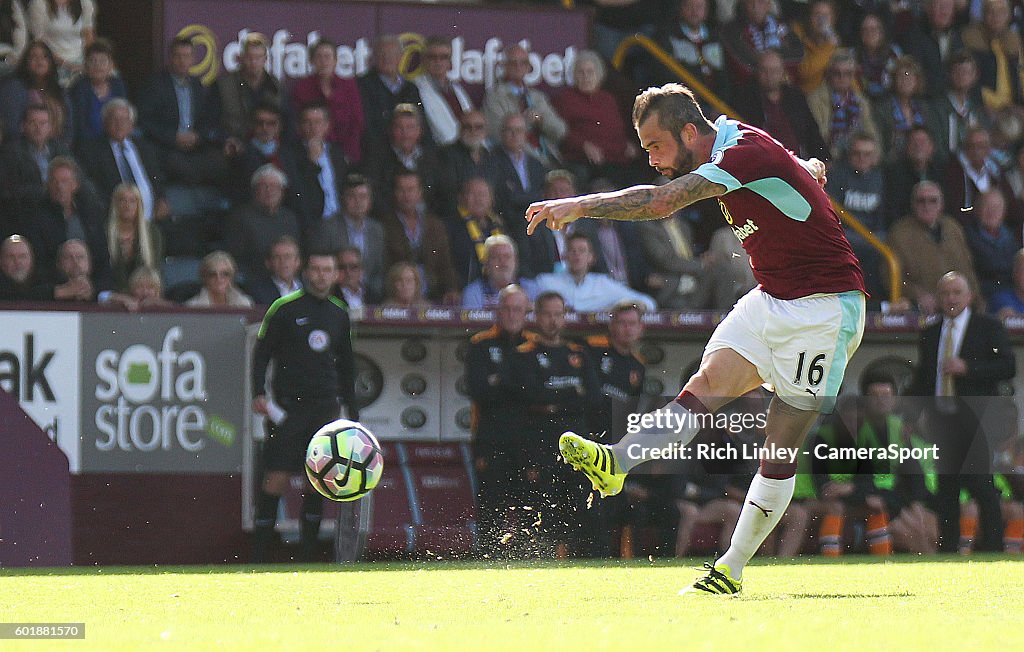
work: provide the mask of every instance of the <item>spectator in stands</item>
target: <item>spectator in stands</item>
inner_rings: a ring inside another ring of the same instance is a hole
[[[163,290],[161,275],[157,270],[149,267],[140,267],[133,271],[128,280],[128,294],[137,304],[138,308],[154,308],[171,307],[173,303],[163,298],[162,294]]]
[[[377,299],[371,300],[365,281],[366,277],[363,262],[363,258],[359,249],[353,246],[346,246],[338,250],[337,257],[339,272],[339,278],[335,294],[345,302],[351,316],[355,318],[362,315],[365,305],[372,303],[377,303]]]
[[[814,90],[823,82],[826,69],[833,54],[841,43],[836,28],[836,8],[832,0],[813,0],[809,3],[808,14],[805,19],[794,23],[793,31],[803,46],[804,55],[798,67],[799,86],[803,92],[808,93]]]
[[[954,25],[955,13],[955,0],[925,0],[925,13],[913,27],[905,34],[901,42],[905,54],[913,56],[923,67],[927,92],[934,97],[941,97],[946,92],[946,81],[945,70],[951,56],[963,48],[963,43],[959,29]]]
[[[102,112],[105,137],[81,144],[80,159],[105,203],[109,201],[115,187],[123,183],[137,186],[143,198],[143,214],[146,220],[162,220],[171,216],[170,208],[164,196],[164,177],[157,153],[148,142],[134,135],[137,117],[136,108],[123,98],[114,98],[105,105]]]
[[[460,191],[457,212],[445,220],[447,226],[453,264],[459,283],[459,287],[464,287],[470,282],[480,277],[484,262],[485,241],[492,236],[509,234],[504,220],[494,210],[494,194],[488,181],[480,176],[466,180]]]
[[[980,90],[983,104],[992,117],[1002,140],[1013,142],[1019,139],[1024,131],[1024,109],[1020,106],[1024,99],[1024,88],[1019,76],[1008,71],[1017,71],[1022,63],[1022,39],[1011,25],[1012,14],[1009,0],[985,0],[982,4],[982,21],[972,23],[963,29],[962,34],[964,45],[973,56],[978,65]]]
[[[754,286],[749,259],[730,228],[722,227],[712,236],[709,249],[701,255],[693,242],[691,226],[685,212],[678,212],[667,219],[638,223],[639,241],[650,271],[644,283],[662,308],[683,309],[729,309],[741,295]]]
[[[129,293],[129,279],[132,273],[140,267],[156,268],[163,261],[163,243],[161,233],[154,223],[146,221],[142,215],[142,197],[137,187],[125,184],[121,184],[114,189],[106,229],[108,249],[110,253],[114,291],[121,293]]]
[[[20,0],[0,0],[0,77],[6,76],[14,71],[24,52],[28,36],[27,20]]]
[[[526,236],[523,221],[518,219],[526,210],[530,203],[541,200],[546,175],[548,170],[543,163],[530,153],[527,139],[528,129],[525,119],[520,114],[509,114],[502,121],[500,147],[495,149],[492,162],[496,199],[499,212],[509,218],[506,223],[509,228],[509,233],[520,243],[524,243]]]
[[[233,157],[244,151],[246,142],[253,131],[254,109],[262,104],[268,104],[278,107],[283,114],[285,110],[285,96],[280,82],[266,71],[268,43],[264,35],[254,32],[246,35],[242,43],[238,70],[221,75],[216,81],[211,94],[208,111],[210,123],[216,126],[213,132],[216,142],[224,144],[226,156]]]
[[[676,20],[658,23],[654,38],[657,43],[679,63],[723,99],[731,97],[731,88],[725,66],[725,55],[716,24],[709,20],[708,0],[679,0]],[[671,80],[667,73],[656,74],[652,72],[650,82],[657,83]]]
[[[906,152],[888,165],[885,174],[885,200],[883,206],[887,214],[886,220],[888,224],[909,213],[911,208],[911,191],[914,185],[922,181],[944,182],[945,176],[945,167],[936,151],[935,142],[927,127],[914,127],[907,134]]]
[[[192,185],[209,184],[220,180],[226,172],[223,155],[209,143],[212,136],[206,117],[206,108],[209,100],[208,91],[199,78],[188,73],[194,61],[195,47],[191,40],[185,37],[175,37],[169,45],[167,68],[151,77],[139,100],[139,126],[146,138],[161,151],[163,165],[169,181]]]
[[[590,178],[594,176],[607,176],[617,182],[625,180],[622,167],[631,163],[638,156],[638,150],[631,139],[627,139],[626,128],[613,96],[601,88],[605,78],[605,66],[598,53],[588,50],[579,51],[574,64],[574,86],[564,89],[555,99],[555,109],[567,121],[568,129],[561,146],[563,159],[572,166],[578,178]]]
[[[0,301],[40,301],[65,298],[65,292],[69,295],[73,295],[84,290],[80,283],[60,288],[59,295],[53,285],[39,282],[35,270],[32,248],[27,239],[16,234],[7,237],[0,244]]]
[[[972,216],[970,211],[980,193],[992,189],[998,189],[1003,193],[1005,198],[1012,197],[1012,192],[1004,172],[995,158],[992,146],[990,132],[982,127],[968,128],[965,138],[964,147],[949,164],[944,185],[945,201],[949,213],[957,217],[962,224],[967,224]],[[1019,235],[1021,226],[1024,222],[1024,214],[1015,202],[1013,205],[1008,204],[1006,221]]]
[[[524,80],[531,70],[531,65],[528,51],[518,43],[506,47],[504,53],[503,79],[486,94],[483,104],[483,111],[488,127],[488,134],[495,143],[504,139],[503,132],[506,117],[513,114],[523,116],[527,128],[527,147],[530,153],[549,166],[558,159],[558,145],[566,133],[567,125],[554,109],[543,91],[528,86]]]
[[[26,108],[30,105],[43,104],[51,111],[54,138],[65,142],[69,137],[70,110],[58,81],[57,68],[53,53],[47,45],[40,41],[33,41],[29,45],[14,74],[0,81],[0,126],[4,131],[4,140],[9,140],[17,136],[18,130],[23,120]]]
[[[907,134],[913,127],[925,127],[932,131],[936,131],[941,128],[937,122],[924,99],[924,78],[919,64],[910,57],[902,57],[894,64],[891,92],[879,99],[876,108],[877,125],[882,136],[881,150],[889,161],[899,158],[905,151]]]
[[[602,311],[621,301],[630,301],[642,304],[647,310],[654,310],[656,306],[654,300],[647,295],[635,291],[605,274],[599,274],[591,271],[595,261],[593,246],[588,236],[579,233],[569,235],[566,242],[566,262],[567,268],[565,272],[540,274],[536,279],[542,292],[556,292],[563,298],[567,307],[579,312],[595,312]]]
[[[292,151],[282,143],[283,116],[279,108],[271,104],[261,104],[254,109],[253,124],[253,132],[246,144],[244,153],[234,159],[233,186],[240,199],[247,195],[253,172],[267,164],[271,164],[284,172],[293,169],[294,163],[291,159]]]
[[[275,239],[269,248],[264,262],[265,270],[264,274],[249,276],[250,280],[246,285],[246,290],[256,305],[268,306],[278,299],[301,289],[303,285],[299,275],[302,263],[298,241],[291,235],[281,235]]]
[[[269,257],[273,243],[283,236],[288,236],[297,241],[300,237],[299,220],[291,209],[283,205],[287,179],[279,169],[269,163],[254,172],[251,182],[252,194],[248,202],[235,208],[228,217],[224,230],[226,249],[238,263],[240,271],[245,281],[252,281],[265,275],[264,261]]]
[[[393,191],[395,179],[399,174],[410,172],[416,173],[422,181],[425,199],[432,210],[436,212],[442,207],[437,185],[442,177],[439,160],[436,151],[426,143],[422,115],[416,106],[401,103],[395,109],[391,119],[388,140],[389,144],[369,152],[364,165],[367,175],[373,184],[374,195],[378,202],[376,213],[383,216],[392,207]]]
[[[348,170],[348,163],[342,149],[326,139],[330,126],[329,108],[324,103],[306,105],[300,112],[298,128],[299,141],[288,159],[292,162],[290,202],[298,216],[300,228],[303,233],[316,228],[320,222],[336,215],[340,209],[342,183]]]
[[[937,183],[930,181],[922,181],[915,185],[912,191],[912,203],[911,214],[897,221],[890,230],[887,242],[900,262],[903,272],[903,285],[904,307],[909,308],[912,301],[925,316],[935,314],[939,307],[936,294],[938,280],[949,270],[962,270],[971,287],[978,287],[973,272],[973,262],[963,229],[959,223],[943,213],[943,201],[941,189]]]
[[[968,130],[976,127],[991,128],[992,122],[982,102],[978,85],[978,70],[974,57],[969,52],[962,50],[950,55],[947,66],[949,80],[947,90],[932,100],[932,107],[937,125],[934,135],[939,152],[943,158],[955,158],[964,145]]]
[[[86,48],[84,74],[76,79],[68,89],[68,100],[70,105],[72,118],[71,139],[74,144],[100,137],[103,133],[102,109],[108,101],[114,98],[127,98],[127,90],[122,80],[116,73],[113,44],[105,38],[97,38]]]
[[[866,97],[875,102],[890,90],[893,67],[897,59],[903,55],[902,49],[889,38],[886,24],[878,14],[868,13],[863,17],[859,31],[859,39],[855,48],[858,70],[858,82]]]
[[[419,268],[411,263],[401,261],[394,264],[389,268],[385,283],[384,306],[388,307],[411,308],[425,307],[428,303],[423,298],[424,286]]]
[[[206,255],[202,260],[200,268],[200,274],[203,286],[199,294],[186,301],[185,305],[190,307],[213,308],[225,308],[229,307],[244,308],[252,307],[253,303],[252,299],[238,288],[235,283],[237,272],[237,267],[233,258],[226,252],[218,250]]]
[[[494,177],[494,149],[487,137],[487,123],[481,111],[474,110],[464,113],[460,122],[459,140],[441,148],[438,152],[439,165],[441,169],[438,184],[439,205],[443,214],[451,214],[455,211],[459,189],[470,177]]]
[[[492,235],[485,240],[481,276],[471,282],[464,288],[462,296],[462,308],[467,309],[493,308],[498,305],[501,291],[511,284],[517,285],[532,302],[540,292],[535,280],[519,276],[518,250],[515,241],[506,235]]]
[[[884,240],[888,229],[887,214],[884,203],[885,193],[885,181],[880,162],[879,144],[870,135],[863,133],[853,134],[845,159],[834,163],[828,175],[826,191],[880,239]],[[880,274],[882,260],[878,252],[866,239],[851,228],[844,226],[846,236],[860,260],[869,294],[880,295],[882,290]]]
[[[89,250],[87,246],[81,239],[69,239],[62,243],[59,248],[57,258],[57,273],[58,285],[78,288],[74,293],[67,293],[61,300],[80,301],[94,301],[97,297],[97,285],[92,277],[92,269]]]
[[[415,107],[423,106],[417,86],[403,77],[399,68],[403,52],[402,45],[398,37],[393,35],[381,35],[375,39],[372,45],[371,68],[366,74],[358,78],[358,86],[364,110],[365,123],[363,154],[385,145],[389,126],[395,107],[402,103]],[[431,140],[428,132],[426,140]]]
[[[72,75],[82,71],[85,51],[95,38],[95,19],[96,9],[93,0],[30,0],[27,9],[30,30],[34,38],[45,42],[52,50],[60,70],[62,85],[66,86]]]
[[[1009,166],[1005,170],[1006,179],[1012,193],[1009,199],[1011,202],[1024,203],[1024,140],[1014,150],[1014,154]]]
[[[103,210],[93,195],[82,188],[80,168],[71,158],[57,157],[52,160],[49,167],[46,198],[41,202],[25,224],[24,234],[32,245],[36,256],[37,269],[48,278],[52,278],[56,267],[56,258],[60,244],[70,239],[84,240],[93,255],[92,268],[96,277],[102,279],[104,287],[109,285],[110,263]]]
[[[960,492],[966,487],[980,508],[982,538],[978,550],[999,551],[1003,549],[1000,507],[991,472],[992,457],[980,413],[987,405],[980,398],[1000,396],[999,382],[1012,380],[1016,373],[1014,352],[1001,323],[992,317],[972,311],[973,294],[968,278],[954,271],[943,275],[938,287],[942,319],[922,331],[918,349],[918,362],[908,395],[935,398],[917,403],[917,411],[926,410],[929,426],[928,439],[939,447],[940,454],[937,459],[938,485],[935,499],[936,511],[940,520],[941,552],[957,552],[959,545]]]
[[[307,235],[307,248],[338,252],[346,247],[355,247],[360,253],[360,261],[368,287],[368,302],[377,303],[383,292],[383,278],[385,273],[384,256],[384,229],[371,213],[373,195],[369,180],[363,175],[349,174],[343,183],[342,209],[338,215],[320,223],[318,228]],[[339,271],[344,272],[339,256]]]
[[[606,220],[581,220],[573,225],[572,232],[585,234],[590,238],[596,258],[594,271],[607,274],[616,281],[638,288],[643,288],[650,270],[640,244],[638,224],[626,221]],[[590,188],[590,193],[613,191],[617,188],[608,179],[595,179]]]
[[[54,138],[52,116],[46,105],[38,104],[26,108],[19,138],[6,142],[0,153],[0,197],[12,210],[15,215],[31,212],[33,205],[45,196],[49,164],[56,156],[69,156],[68,148],[60,141]]]
[[[595,48],[605,60],[611,60],[622,40],[637,33],[649,36],[653,34],[655,25],[664,18],[664,4],[655,0],[589,0],[587,4],[593,5],[595,10],[591,36]]]
[[[438,218],[428,212],[424,203],[422,183],[416,172],[400,171],[394,178],[393,199],[395,208],[385,215],[382,221],[385,235],[385,260],[392,265],[397,262],[408,262],[421,273],[425,283],[426,297],[432,301],[439,301],[453,305],[459,303],[460,287],[452,263],[450,246],[445,227]]]
[[[505,535],[516,530],[512,506],[520,507],[525,496],[524,470],[526,450],[522,439],[527,427],[524,407],[521,401],[514,399],[520,390],[516,382],[513,365],[517,347],[526,343],[531,334],[524,330],[531,300],[521,288],[510,284],[495,294],[496,318],[493,326],[472,336],[465,357],[466,386],[474,409],[472,452],[477,479],[477,507],[478,545],[483,553],[495,554],[500,552],[499,542],[509,542]],[[510,240],[507,246],[514,247]]]
[[[822,138],[834,159],[842,157],[849,143],[849,138],[858,131],[865,131],[878,141],[879,137],[869,101],[854,85],[856,70],[856,60],[851,50],[843,48],[836,51],[830,60],[826,75],[826,81],[808,95],[807,100],[811,112],[818,126]]]
[[[356,80],[340,78],[336,72],[338,63],[337,46],[329,40],[321,39],[309,46],[309,57],[313,71],[310,76],[296,82],[292,89],[292,99],[294,114],[299,115],[302,108],[312,103],[327,104],[329,115],[329,128],[327,140],[339,146],[351,164],[357,164],[361,159],[362,138],[365,125],[362,102]]]
[[[787,69],[793,77],[797,79],[797,69],[804,56],[803,47],[799,40],[788,27],[772,10],[771,0],[742,0],[742,11],[737,13],[736,18],[722,28],[722,41],[725,48],[730,77],[734,85],[738,87],[751,81],[757,62],[757,54],[768,49],[775,49],[779,51]]]
[[[1012,287],[1012,276],[1015,256],[1020,247],[1020,240],[1012,234],[1005,224],[1005,218],[1007,201],[1000,189],[994,188],[980,194],[977,201],[970,224],[965,228],[968,245],[971,251],[982,297],[987,301],[995,292]]]
[[[436,36],[426,38],[423,49],[423,74],[416,78],[415,83],[419,91],[425,116],[435,143],[440,146],[446,145],[455,141],[458,135],[459,120],[464,113],[473,109],[474,105],[468,93],[459,82],[449,80],[449,74],[452,68],[452,51],[450,39]]]
[[[527,276],[533,276],[540,273],[561,272],[565,270],[564,258],[567,232],[576,227],[570,224],[570,229],[562,230],[539,230],[527,239],[528,247],[521,250],[529,253],[528,262],[524,260],[523,268]],[[574,175],[566,170],[552,170],[545,178],[543,199],[558,199],[577,195],[576,180]]]
[[[781,55],[777,50],[769,49],[758,54],[754,83],[741,86],[736,89],[735,108],[744,119],[768,132],[785,146],[802,158],[815,157],[825,161],[829,158],[828,151],[805,97],[797,88],[789,84]]]
[[[1011,317],[1024,317],[1024,248],[1015,254],[1013,262],[1012,277],[1013,283],[1012,287],[1006,287],[994,293],[990,299],[988,305],[989,312],[997,316],[1001,321]]]

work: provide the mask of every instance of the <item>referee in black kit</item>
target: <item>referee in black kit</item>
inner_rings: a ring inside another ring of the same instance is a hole
[[[305,270],[305,288],[279,298],[268,309],[259,331],[252,368],[253,412],[267,416],[267,436],[263,450],[263,480],[256,504],[252,562],[264,562],[274,530],[279,499],[286,489],[290,475],[303,472],[305,453],[310,438],[321,427],[339,417],[339,398],[348,407],[348,419],[359,420],[354,398],[354,361],[349,317],[344,303],[330,293],[338,274],[335,256],[327,253],[312,253],[307,260]],[[315,557],[324,498],[308,486],[303,498],[300,530],[301,560],[310,561]],[[274,402],[269,402],[265,394],[265,375],[271,359],[275,362],[271,385]]]

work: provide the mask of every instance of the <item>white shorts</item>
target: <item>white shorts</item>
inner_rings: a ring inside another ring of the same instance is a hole
[[[731,349],[752,363],[763,381],[774,386],[778,398],[798,409],[831,412],[840,389],[848,361],[860,344],[865,324],[865,295],[857,290],[836,294],[818,294],[791,300],[778,299],[756,288],[742,297],[715,330],[705,348],[705,354],[721,349]]]

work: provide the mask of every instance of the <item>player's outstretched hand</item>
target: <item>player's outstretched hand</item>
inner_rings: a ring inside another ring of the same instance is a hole
[[[525,218],[529,223],[527,227],[527,234],[532,235],[540,224],[547,222],[548,227],[552,230],[561,230],[567,225],[583,217],[580,206],[576,198],[566,198],[532,203],[527,209]]]

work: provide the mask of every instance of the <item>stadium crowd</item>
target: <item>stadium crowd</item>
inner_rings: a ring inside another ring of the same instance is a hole
[[[437,304],[498,308],[496,329],[474,337],[480,359],[469,387],[481,409],[476,441],[481,505],[497,520],[503,497],[562,491],[575,481],[546,459],[525,459],[530,447],[492,440],[514,421],[536,436],[550,436],[589,418],[597,430],[613,429],[597,397],[637,398],[643,383],[643,364],[635,352],[643,309],[727,309],[754,284],[748,261],[714,201],[701,202],[659,222],[579,221],[564,233],[543,229],[527,239],[523,214],[530,202],[654,180],[629,124],[628,105],[638,87],[677,80],[642,52],[628,57],[624,76],[607,65],[618,42],[633,32],[645,33],[749,122],[766,130],[797,154],[829,163],[827,192],[891,247],[903,267],[902,299],[890,305],[882,258],[858,233],[846,231],[864,266],[876,308],[938,313],[938,281],[950,269],[965,276],[978,309],[1003,317],[1024,314],[1024,4],[1018,0],[778,0],[595,0],[594,49],[577,53],[571,86],[551,94],[526,84],[530,53],[519,44],[506,46],[500,80],[477,101],[450,75],[453,54],[449,38],[429,37],[420,52],[421,75],[409,81],[399,71],[404,47],[396,36],[375,36],[370,71],[354,80],[338,76],[337,45],[325,39],[309,45],[310,76],[287,84],[267,72],[268,41],[256,32],[244,38],[238,68],[205,85],[190,73],[197,51],[186,37],[166,43],[166,65],[132,96],[118,74],[118,57],[133,56],[96,33],[93,0],[0,0],[0,300],[102,302],[134,310],[150,306],[244,307],[268,304],[301,286],[301,260],[310,253],[332,253],[340,271],[336,293],[352,309],[379,304],[407,307]],[[827,555],[838,551],[845,517],[864,522],[861,538],[871,550],[933,551],[939,525],[928,501],[928,468],[909,476],[888,468],[856,473],[811,470],[775,545],[779,554],[797,554],[811,517],[822,523],[818,543]],[[695,525],[733,523],[741,497],[726,475],[694,469],[663,482],[653,475],[631,481],[625,496],[586,518],[605,525],[569,526],[582,513],[558,515],[563,544],[581,531],[669,526],[678,553],[686,554]],[[896,380],[881,378],[865,383],[862,421],[876,441],[913,441],[891,407]],[[613,312],[608,340],[575,343],[563,336],[565,310]],[[1002,483],[1006,549],[1019,551],[1024,532],[1020,487]],[[506,400],[508,382],[527,390],[518,411]],[[962,532],[971,539],[972,502],[965,493]],[[535,301],[536,335],[523,335],[530,303]],[[596,554],[624,547],[601,537]],[[838,437],[832,422],[817,437]],[[528,468],[525,479],[508,470]]]

